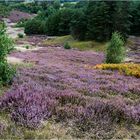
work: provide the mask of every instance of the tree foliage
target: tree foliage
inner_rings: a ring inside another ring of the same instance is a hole
[[[109,25],[110,21],[109,9],[108,5],[105,2],[101,1],[103,2],[98,2],[90,1],[87,9],[87,16],[88,20],[87,27],[87,38],[90,39],[94,39],[98,41],[103,41],[108,39],[109,37],[109,27],[110,29]]]
[[[72,17],[72,16],[74,12],[72,9],[61,9],[63,10],[58,10],[60,11],[56,12],[48,17],[46,25],[47,30],[47,34],[50,35],[66,35],[70,33],[70,24]]]
[[[40,6],[42,9],[38,12],[38,16],[34,20],[30,21],[25,28],[25,31],[27,31],[26,28],[29,27],[29,23],[30,25],[31,33],[40,34],[44,34],[44,30],[46,35],[66,35],[71,33],[71,34],[74,38],[79,40],[83,40],[88,39],[86,40],[106,41],[110,40],[112,33],[116,31],[121,33],[121,34],[125,40],[126,40],[129,34],[140,34],[139,32],[140,26],[140,4],[139,2],[121,1],[80,1],[76,4],[69,7],[69,3],[61,6],[59,0],[58,0],[48,3],[49,2],[44,2],[45,4],[42,3]],[[38,21],[38,20],[40,20],[40,25]],[[36,31],[35,30],[34,32],[35,28],[37,28]],[[66,6],[65,5],[68,5],[68,7]]]
[[[71,33],[74,38],[80,40],[84,40],[85,39],[86,29],[87,31],[86,27],[87,29],[86,22],[86,17],[85,13],[81,10],[78,9],[77,11],[76,9],[72,17],[72,19],[70,25]]]
[[[25,25],[25,33],[28,34],[45,34],[46,29],[45,26],[45,21],[44,21],[34,18],[35,19],[28,20]]]
[[[9,38],[8,37],[6,33],[5,32],[5,27],[4,23],[0,23],[0,84],[8,84],[11,80],[13,76],[14,72],[14,69],[8,64],[7,59],[6,60],[7,55],[10,51],[13,46],[13,43],[11,39]]]
[[[131,19],[131,24],[132,22],[131,27],[130,29],[131,33],[131,34],[136,35],[140,35],[140,2],[138,1],[134,2],[133,1],[131,8],[131,16],[132,14]]]

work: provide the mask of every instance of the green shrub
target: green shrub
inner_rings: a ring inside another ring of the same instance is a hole
[[[31,20],[29,20],[27,21],[25,27],[25,33],[28,34],[45,34],[46,29],[45,26],[45,21],[43,21],[35,18]]]
[[[3,62],[0,62],[0,80],[2,84],[10,84],[13,77],[15,73],[15,69],[9,64],[8,65],[7,61]]]
[[[18,37],[21,38],[25,37],[24,36],[22,33],[18,33]]]
[[[29,49],[31,47],[29,45],[25,45],[24,48]]]
[[[0,83],[2,84],[6,84],[10,83],[11,80],[15,72],[15,71],[8,63],[6,58],[8,53],[10,52],[13,47],[13,43],[11,39],[9,38],[8,37],[5,32],[5,27],[3,23],[0,23]]]
[[[64,45],[64,48],[67,49],[71,49],[71,47],[67,41]]]
[[[123,61],[125,54],[124,42],[122,37],[118,32],[114,32],[112,35],[112,37],[107,49],[106,62],[107,63],[121,63]]]

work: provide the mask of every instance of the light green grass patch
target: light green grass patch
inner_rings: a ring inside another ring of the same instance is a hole
[[[4,86],[0,85],[0,96],[4,94],[9,88],[9,86]]]
[[[12,64],[15,69],[22,68],[31,68],[35,66],[35,64],[30,62],[26,63],[22,63]]]
[[[68,36],[62,36],[54,38],[49,39],[44,41],[43,44],[47,45],[45,46],[58,45],[64,45],[67,41],[72,48],[76,48],[83,51],[84,50],[91,50],[105,52],[106,48],[106,47],[108,43],[100,43],[93,41],[82,41],[74,40],[72,36],[70,35],[66,35]]]

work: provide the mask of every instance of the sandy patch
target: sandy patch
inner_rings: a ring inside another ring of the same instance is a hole
[[[8,62],[14,64],[18,64],[23,62],[23,60],[22,59],[10,56],[8,56],[7,59]]]

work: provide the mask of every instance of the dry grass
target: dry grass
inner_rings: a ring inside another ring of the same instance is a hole
[[[68,35],[67,36],[63,36],[54,38],[47,40],[46,40],[42,43],[46,45],[46,46],[57,45],[64,45],[67,41],[72,48],[76,48],[83,51],[84,50],[89,50],[100,51],[105,52],[107,44],[108,43],[100,43],[93,41],[82,41],[74,40],[72,36]]]

